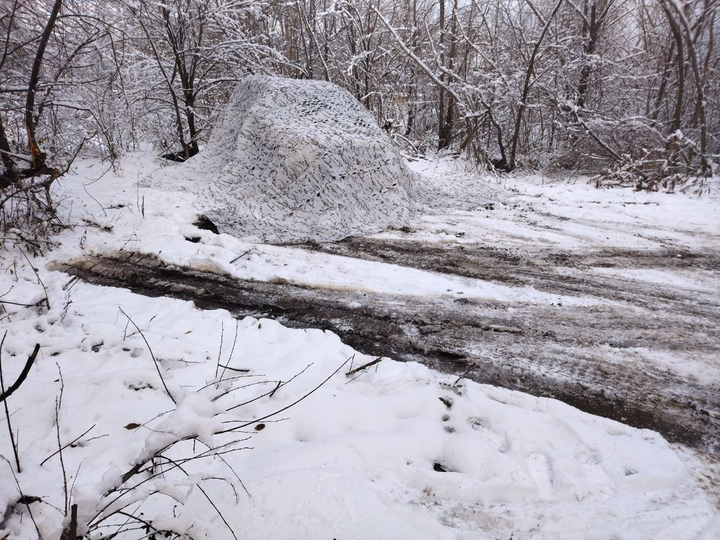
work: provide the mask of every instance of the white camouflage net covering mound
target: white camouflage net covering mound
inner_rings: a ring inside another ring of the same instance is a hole
[[[408,190],[412,175],[370,113],[346,91],[331,83],[260,76],[250,76],[240,82],[227,106],[223,119],[215,129],[206,149],[184,164],[167,168],[152,176],[150,183],[174,188],[181,187],[196,193],[199,210],[209,217],[221,231],[240,237],[268,242],[334,241],[348,236],[372,233],[406,223],[409,206]]]

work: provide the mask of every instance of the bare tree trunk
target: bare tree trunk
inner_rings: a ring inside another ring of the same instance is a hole
[[[712,8],[708,5],[708,0],[705,0],[705,14],[701,16],[699,21],[694,24],[696,32],[694,40],[696,43],[704,25],[703,20],[708,18],[709,22],[707,49],[705,59],[703,64],[702,79],[702,84],[704,88],[706,85],[710,60],[713,56],[714,40],[714,25],[716,17],[713,11],[717,9],[717,5],[713,3]],[[700,113],[699,102],[696,105],[693,116],[693,126],[697,125]]]
[[[454,68],[454,60],[456,55],[457,45],[457,16],[458,0],[453,0],[453,8],[451,16],[451,25],[450,46],[447,70],[448,69],[451,73]],[[452,139],[452,131],[454,123],[454,113],[456,105],[452,96],[448,96],[446,114],[444,122],[444,129],[442,135],[445,147],[449,146]]]
[[[31,154],[31,165],[33,169],[40,170],[44,168],[46,163],[46,154],[40,150],[36,141],[34,112],[35,104],[35,96],[39,79],[40,71],[47,45],[53,30],[62,5],[62,0],[55,0],[51,13],[40,40],[33,64],[28,87],[25,109],[25,124],[28,140],[28,144]]]
[[[1,115],[0,118],[0,153],[5,170],[4,176],[11,178],[15,176],[15,164],[12,158],[11,151],[6,135]]]
[[[581,70],[578,88],[578,93],[577,106],[581,108],[585,106],[586,99],[590,86],[590,77],[592,73],[591,63],[590,59],[595,53],[602,28],[604,25],[614,0],[607,0],[604,6],[600,6],[600,10],[598,13],[598,0],[591,0],[586,0],[584,7],[583,36],[585,40],[584,49],[584,62]]]
[[[299,0],[296,3],[296,8],[298,13],[299,33],[302,44],[305,57],[305,70],[306,74],[309,79],[313,79],[312,52],[312,43],[307,44],[305,36],[305,26],[303,23],[303,11],[304,7],[302,7]]]
[[[652,109],[647,111],[648,116],[655,121],[658,119],[661,107],[664,101],[667,90],[668,80],[670,69],[671,71],[670,65],[675,54],[676,44],[674,40],[671,45],[663,65],[662,75],[654,105]],[[647,109],[650,109],[649,104]]]
[[[167,8],[163,7],[162,12],[165,22],[167,37],[173,51],[175,69],[179,76],[182,87],[185,117],[187,121],[190,140],[186,143],[182,134],[182,123],[178,112],[178,128],[180,132],[180,140],[182,144],[185,160],[199,153],[198,136],[195,120],[194,108],[195,104],[195,76],[197,61],[197,56],[193,54],[188,67],[183,55],[188,51],[183,51],[185,44],[178,42],[178,38],[173,31],[171,23],[171,14]],[[200,22],[199,34],[197,46],[202,45],[202,35],[204,28]]]
[[[195,99],[194,90],[190,90],[185,97],[185,111],[188,125],[188,129],[190,140],[187,144],[185,151],[186,159],[199,154],[198,133],[195,121],[195,111],[194,113]]]
[[[677,51],[676,61],[677,67],[678,87],[672,125],[672,132],[681,128],[682,111],[684,100],[685,68],[685,57],[683,45],[683,39],[681,31],[672,14],[663,3],[662,7],[668,21]]]
[[[514,170],[516,166],[516,152],[521,130],[522,117],[527,106],[527,101],[531,85],[532,76],[535,70],[535,63],[541,45],[553,19],[559,10],[564,0],[558,0],[554,8],[544,25],[543,29],[535,44],[528,63],[522,94],[515,120],[515,123],[509,158],[506,169],[510,171]],[[538,17],[541,16],[537,13]]]
[[[671,18],[682,28],[685,39],[685,43],[693,72],[697,96],[696,105],[700,124],[701,136],[700,144],[701,174],[711,174],[712,170],[710,161],[708,155],[708,134],[706,118],[706,108],[703,79],[700,73],[697,51],[688,20],[682,10],[674,0],[661,0],[667,13],[672,14]]]
[[[311,25],[304,10],[299,9],[299,12],[301,20],[301,24],[305,25],[310,39],[310,44],[317,50],[318,56],[322,64],[325,78],[326,81],[331,81],[331,78],[329,69],[317,39],[314,27],[317,17],[313,15],[313,25]],[[315,10],[314,5],[310,4],[314,14]]]
[[[444,87],[445,81],[445,75],[443,70],[438,77],[442,83],[439,89],[438,114],[438,151],[447,147],[448,143],[446,139],[445,118],[445,91]],[[440,35],[439,39],[440,57],[440,63],[444,68],[444,61],[445,57],[444,53],[445,39],[445,0],[439,0],[439,23]]]
[[[405,137],[410,137],[413,131],[417,110],[416,112],[417,87],[417,79],[414,68],[411,71],[412,75],[408,81],[406,86],[407,90],[407,105],[408,109],[407,116],[407,120],[405,132]],[[418,53],[419,46],[418,39],[419,37],[417,11],[417,0],[408,0],[406,6],[406,12],[408,16],[406,24],[412,31],[410,43],[410,47],[414,54]]]

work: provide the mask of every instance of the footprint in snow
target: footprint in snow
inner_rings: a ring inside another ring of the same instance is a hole
[[[500,453],[507,453],[511,447],[511,442],[507,437],[492,428],[491,420],[477,416],[473,416],[466,419],[471,428],[477,432],[482,438],[493,444]]]
[[[529,473],[536,485],[540,496],[544,498],[549,498],[553,492],[553,474],[552,465],[549,459],[544,455],[540,453],[529,453],[526,458],[526,463]]]

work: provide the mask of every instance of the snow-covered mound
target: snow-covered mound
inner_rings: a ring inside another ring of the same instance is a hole
[[[378,232],[390,226],[403,224],[408,217],[409,199],[407,190],[412,175],[370,113],[346,91],[331,83],[319,81],[295,80],[264,76],[249,76],[239,83],[228,105],[223,119],[215,129],[205,150],[186,163],[167,168],[151,177],[150,184],[177,188],[178,184],[198,195],[197,206],[224,232],[269,242],[333,241],[349,236]]]

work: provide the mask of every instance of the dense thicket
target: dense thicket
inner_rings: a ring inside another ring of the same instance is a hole
[[[289,77],[325,79],[347,88],[401,145],[419,152],[432,147],[465,152],[484,167],[507,171],[539,167],[576,168],[603,173],[616,179],[652,187],[687,175],[709,175],[720,150],[720,56],[714,42],[720,14],[716,0],[267,0],[2,0],[0,7],[0,152],[3,189],[42,175],[52,179],[82,146],[112,160],[137,145],[150,143],[169,158],[186,159],[201,150],[218,111],[226,101],[234,83],[246,73],[271,73]]]

